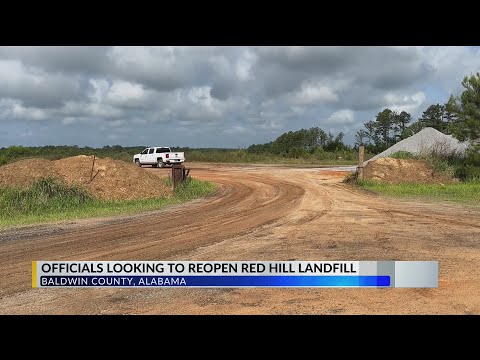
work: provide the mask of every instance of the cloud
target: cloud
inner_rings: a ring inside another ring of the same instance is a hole
[[[338,97],[333,90],[326,86],[319,84],[304,83],[298,91],[293,94],[291,100],[292,103],[298,105],[305,105],[318,104],[324,102],[333,102],[338,101]]]
[[[52,73],[75,74],[81,73],[86,74],[103,74],[112,66],[106,55],[112,48],[108,47],[93,46],[89,47],[81,46],[63,46],[59,47],[51,46],[39,46],[35,47],[19,46],[10,47],[0,47],[0,59],[13,60],[18,61],[25,65],[43,69],[47,72]]]
[[[327,119],[326,124],[345,125],[353,124],[354,122],[354,114],[352,110],[347,109],[343,109],[338,111],[334,113]]]
[[[466,75],[472,75],[479,71],[480,67],[480,48],[464,47],[456,47],[450,46],[448,47],[425,47],[420,49],[420,56],[430,63],[435,73],[435,84],[443,89],[448,93],[457,92],[462,89],[461,82]]]
[[[385,94],[386,107],[398,112],[405,111],[412,114],[417,114],[421,106],[425,104],[426,98],[425,94],[422,92],[418,92],[411,95],[401,95],[389,93]]]
[[[230,134],[244,135],[245,134],[251,133],[253,130],[244,126],[241,126],[235,125],[224,130],[225,133]]]
[[[31,105],[41,107],[60,106],[62,102],[70,98],[77,97],[81,97],[80,88],[78,78],[74,76],[70,77],[56,73],[50,73],[42,69],[25,65],[17,60],[0,60],[0,98],[20,99],[27,106]]]
[[[27,107],[23,106],[21,102],[17,100],[9,99],[0,99],[0,119],[7,119],[11,121],[26,120],[32,121],[39,120],[44,120],[48,118],[48,112],[43,109],[31,107]]]
[[[50,144],[63,140],[78,144],[99,145],[119,140],[124,144],[177,142],[187,146],[242,146],[269,141],[286,131],[315,126],[327,126],[331,129],[342,129],[346,134],[346,141],[353,141],[353,133],[387,106],[393,110],[410,112],[415,120],[429,104],[446,101],[449,94],[461,92],[461,81],[465,75],[476,72],[480,67],[480,49],[468,47],[187,47],[0,47],[0,123],[10,134],[33,133],[28,138],[31,143]],[[13,143],[25,141],[13,139]]]
[[[235,67],[235,74],[239,81],[245,81],[253,79],[253,68],[255,64],[257,57],[255,53],[250,50],[246,49],[239,58],[236,62]]]

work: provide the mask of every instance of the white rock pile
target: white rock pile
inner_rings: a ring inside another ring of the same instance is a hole
[[[415,155],[421,155],[427,153],[434,152],[449,155],[454,154],[462,156],[468,147],[468,142],[461,142],[453,137],[452,135],[447,135],[431,127],[427,127],[410,137],[395,144],[383,152],[382,152],[364,163],[381,158],[388,157],[393,154],[400,151],[410,152]]]

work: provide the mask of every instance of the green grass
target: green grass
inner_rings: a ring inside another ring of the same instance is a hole
[[[356,154],[352,152],[324,152],[313,154],[308,154],[298,158],[288,157],[271,154],[255,154],[244,150],[214,151],[215,150],[208,151],[192,150],[185,153],[187,163],[188,162],[228,163],[247,164],[266,164],[289,165],[353,165],[357,163]],[[368,154],[366,160],[374,155]]]
[[[357,180],[356,184],[362,188],[386,196],[406,198],[413,199],[434,200],[460,203],[465,204],[480,204],[480,181],[472,181],[460,183],[440,185],[441,184],[390,184],[382,183],[370,180]]]
[[[193,178],[189,179],[177,188],[172,196],[166,197],[134,200],[108,201],[95,199],[86,191],[78,187],[67,186],[52,179],[42,179],[36,182],[28,189],[6,188],[0,188],[0,228],[29,224],[94,217],[108,216],[160,209],[166,206],[177,204],[190,200],[207,196],[215,190],[215,184]]]
[[[389,156],[389,157],[399,159],[416,159],[417,157],[413,154],[411,152],[403,151],[397,151]]]

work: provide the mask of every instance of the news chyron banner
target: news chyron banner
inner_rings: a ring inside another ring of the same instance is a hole
[[[219,288],[268,288],[272,287],[287,288],[325,287],[388,288],[438,288],[438,261],[286,261],[282,262],[266,261],[147,261],[32,261],[32,288],[83,288],[109,287],[123,288],[166,287]]]

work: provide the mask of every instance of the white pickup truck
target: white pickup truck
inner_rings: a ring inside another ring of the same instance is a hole
[[[146,165],[151,165],[154,167],[159,167],[163,168],[166,164],[171,165],[178,163],[183,163],[185,160],[184,156],[184,152],[172,152],[170,147],[150,147],[145,149],[141,153],[133,155],[133,162],[139,166]]]

